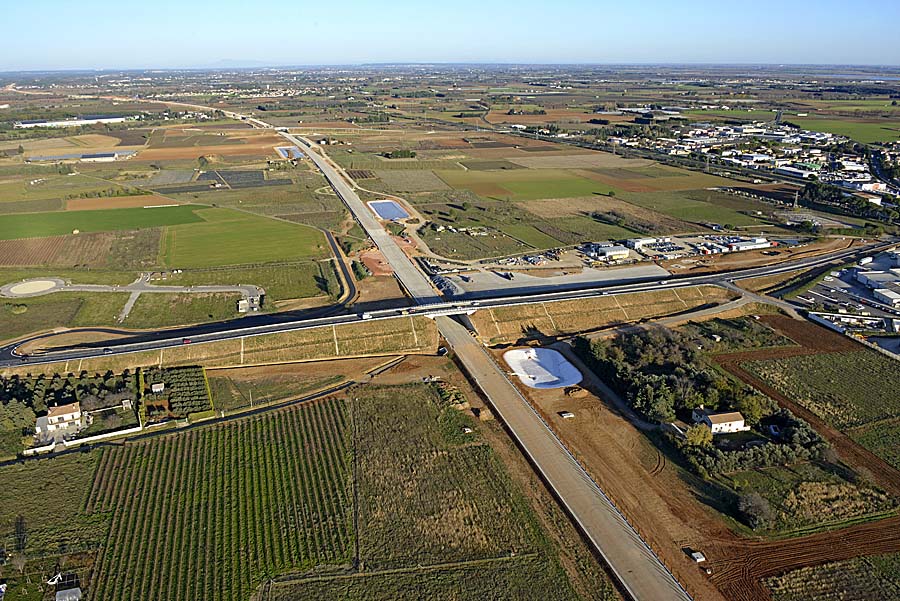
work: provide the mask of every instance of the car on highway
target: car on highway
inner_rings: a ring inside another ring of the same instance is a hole
[[[183,338],[182,340],[182,344],[191,344],[191,342],[192,342],[190,338]]]
[[[113,353],[112,349],[108,348],[104,348],[103,350],[103,354],[106,355],[110,355]]]

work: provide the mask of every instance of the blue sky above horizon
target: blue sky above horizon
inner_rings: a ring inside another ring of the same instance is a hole
[[[389,2],[350,0],[328,3],[303,1],[274,3],[227,0],[159,0],[136,3],[107,0],[31,0],[2,0],[4,51],[0,56],[0,71],[22,70],[215,67],[238,64],[275,66],[411,62],[552,63],[711,63],[900,65],[900,46],[895,42],[900,21],[900,3],[895,0],[820,0],[816,2],[762,0],[740,3],[706,0],[619,2],[580,0],[469,1],[439,2],[396,0]]]

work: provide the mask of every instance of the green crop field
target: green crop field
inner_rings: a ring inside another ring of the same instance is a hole
[[[198,207],[193,205],[147,208],[132,208],[101,210],[58,212],[8,215],[0,219],[0,239],[16,239],[71,234],[75,229],[84,232],[96,232],[148,228],[171,225],[196,223],[203,220],[199,215]]]
[[[543,249],[555,247],[561,245],[560,241],[542,232],[531,225],[508,225],[503,227],[503,231],[510,236],[536,248]]]
[[[789,121],[802,128],[815,131],[827,132],[848,137],[859,142],[867,143],[900,141],[900,120],[870,120],[862,121],[846,119],[802,118],[788,117]]]
[[[110,190],[123,191],[121,186],[81,174],[67,175],[58,175],[54,166],[53,173],[39,176],[33,175],[10,181],[0,181],[0,208],[7,202],[58,199],[86,193]]]
[[[259,285],[265,288],[267,302],[311,297],[324,294],[319,278],[334,278],[334,269],[329,263],[316,261],[282,265],[185,271],[179,274],[170,274],[165,282],[160,283],[167,285]]]
[[[279,221],[226,209],[211,208],[195,211],[205,222],[173,226],[166,229],[163,255],[165,264],[174,268],[184,268],[289,261],[328,256],[327,244],[321,232],[306,226]]]

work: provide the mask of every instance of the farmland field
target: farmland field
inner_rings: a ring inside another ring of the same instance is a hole
[[[165,263],[171,267],[186,268],[286,261],[327,256],[328,252],[325,240],[321,233],[309,227],[277,221],[249,214],[223,209],[212,208],[195,211],[206,223],[194,223],[170,227],[166,231],[164,246]]]
[[[158,258],[161,232],[161,228],[148,228],[134,231],[86,233],[77,235],[54,236],[13,240],[0,240],[0,266],[11,266],[22,267],[31,266],[96,268],[101,267],[128,268],[132,267],[141,268],[155,265]]]
[[[446,183],[456,189],[466,189],[482,197],[503,200],[507,199],[516,201],[549,198],[561,198],[586,196],[597,193],[607,194],[610,187],[579,176],[561,169],[532,170],[522,169],[518,170],[484,171],[438,171],[437,175]]]
[[[869,350],[810,355],[749,362],[743,366],[822,419],[848,434],[851,438],[894,466],[900,468],[900,454],[897,449],[896,436],[900,429],[900,403],[897,396],[897,372],[894,360]]]
[[[625,192],[616,197],[640,207],[662,213],[679,220],[696,223],[701,222],[713,222],[723,224],[728,223],[736,226],[759,225],[761,221],[741,213],[733,207],[727,205],[735,203],[732,198],[717,192],[702,190],[679,192],[651,192],[641,193]]]
[[[897,396],[897,370],[895,362],[889,358],[869,350],[851,352],[810,355],[749,363],[745,366],[824,419],[842,429],[852,428],[884,419],[900,417],[900,401]]]
[[[109,536],[98,562],[91,599],[115,600],[137,596],[170,599],[246,599],[264,579],[289,571],[327,565],[344,566],[350,560],[352,533],[346,403],[332,400],[105,451],[101,457],[97,477],[86,504],[88,514],[112,514]]]
[[[523,599],[578,599],[554,557],[525,500],[490,447],[473,432],[465,435],[461,429],[470,420],[442,401],[431,386],[418,384],[360,389],[360,400],[352,404],[353,422],[358,424],[355,445],[358,464],[359,513],[358,572],[351,578],[315,574],[277,582],[265,589],[264,599],[361,599],[382,600],[438,598],[518,600]],[[592,593],[601,599],[611,591],[597,590]]]
[[[868,601],[877,599],[886,601],[900,599],[900,554],[891,554],[863,557],[796,570],[767,580],[773,601]]]
[[[202,218],[198,215],[197,206],[186,205],[173,207],[111,209],[107,210],[74,211],[9,215],[0,220],[0,240],[42,237],[70,234],[76,229],[82,232],[99,232],[157,227],[161,226],[202,222]]]
[[[863,120],[849,119],[797,118],[792,116],[787,119],[802,128],[814,131],[827,132],[848,137],[859,142],[867,143],[888,142],[900,140],[900,121],[894,120]]]
[[[27,534],[25,574],[34,582],[61,557],[68,557],[68,570],[77,573],[88,600],[114,601],[137,598],[242,600],[250,598],[287,600],[303,598],[396,600],[421,599],[424,591],[435,598],[455,598],[461,583],[489,591],[492,600],[579,600],[523,494],[470,419],[443,399],[433,385],[359,386],[352,399],[330,398],[217,424],[65,456],[0,467],[0,531],[9,548],[15,548],[16,532]],[[587,595],[596,601],[615,598],[611,586],[600,578]],[[27,584],[8,564],[0,569],[17,595]]]

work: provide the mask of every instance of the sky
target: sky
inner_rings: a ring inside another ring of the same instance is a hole
[[[900,65],[900,44],[896,43],[900,4],[897,0],[756,0],[740,2],[729,0],[541,0],[494,1],[372,0],[253,2],[234,0],[155,0],[151,2],[112,0],[1,0],[3,51],[0,55],[0,71],[76,69],[202,68],[240,64],[266,66],[337,65],[372,63],[707,63]]]

